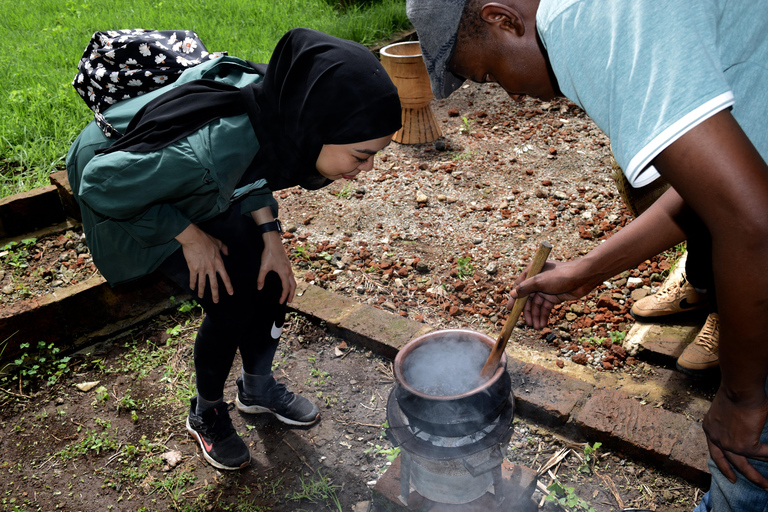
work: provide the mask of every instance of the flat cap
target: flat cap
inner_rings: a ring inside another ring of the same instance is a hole
[[[434,96],[439,99],[446,98],[463,83],[464,79],[448,71],[447,66],[454,53],[459,24],[467,0],[407,0],[406,7],[407,15],[417,31],[423,58],[430,78],[431,86]]]

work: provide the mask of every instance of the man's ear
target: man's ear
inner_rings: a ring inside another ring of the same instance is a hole
[[[488,23],[491,30],[501,30],[507,32],[512,32],[519,37],[524,35],[526,29],[524,20],[521,12],[515,7],[506,3],[500,3],[492,2],[484,5],[481,9],[480,15],[484,22]]]

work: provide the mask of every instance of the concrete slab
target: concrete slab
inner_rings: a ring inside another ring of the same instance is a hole
[[[592,385],[559,372],[547,369],[536,364],[527,363],[508,356],[507,369],[512,379],[512,385],[515,398],[516,411],[523,416],[548,426],[561,426],[567,422],[575,408],[587,398],[594,388]]]
[[[329,327],[345,339],[359,344],[387,357],[394,358],[401,347],[417,337],[433,330],[431,327],[368,305],[360,304],[354,300],[343,297],[314,285],[302,283],[297,289],[296,297],[290,307],[298,311],[326,321]]]

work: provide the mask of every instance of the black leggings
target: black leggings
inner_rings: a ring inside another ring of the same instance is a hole
[[[261,258],[264,247],[262,237],[250,215],[241,215],[236,207],[199,225],[202,230],[221,241],[228,247],[229,256],[222,255],[225,266],[235,292],[230,297],[219,277],[219,303],[212,303],[210,287],[206,287],[204,297],[200,300],[196,290],[189,289],[189,270],[181,248],[164,261],[158,269],[191,294],[196,301],[201,304],[206,314],[197,334],[194,350],[197,392],[204,400],[213,401],[220,399],[237,350],[240,350],[244,371],[254,375],[266,375],[270,373],[286,313],[286,305],[279,303],[282,287],[279,276],[273,272],[268,273],[263,290],[257,290],[257,281]]]

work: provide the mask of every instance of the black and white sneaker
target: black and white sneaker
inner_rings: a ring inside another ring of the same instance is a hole
[[[236,406],[241,412],[253,414],[264,413],[270,413],[277,417],[281,422],[291,425],[304,426],[314,424],[319,418],[319,408],[306,398],[288,391],[285,385],[278,383],[273,377],[262,395],[258,396],[246,394],[243,387],[242,377],[237,379],[238,394],[236,400]]]
[[[186,423],[186,427],[191,436],[197,440],[202,450],[204,458],[214,467],[224,470],[235,470],[245,468],[250,462],[250,453],[245,443],[239,436],[233,426],[228,412],[234,408],[233,404],[227,404],[211,409],[200,415],[196,414],[197,396],[191,399],[190,411]]]

